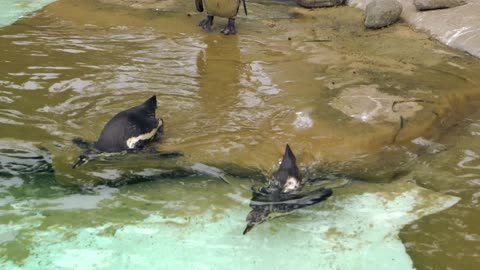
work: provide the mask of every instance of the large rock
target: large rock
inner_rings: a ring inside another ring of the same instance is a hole
[[[297,4],[303,7],[312,8],[328,7],[337,6],[343,4],[344,0],[296,0]]]
[[[403,9],[401,4],[395,0],[375,0],[366,5],[365,16],[365,27],[370,28],[376,29],[388,26],[394,23],[398,20]]]
[[[449,8],[459,6],[466,4],[467,3],[463,0],[414,0],[414,4],[417,10],[428,10],[445,8]]]
[[[475,56],[480,58],[480,1],[476,0],[464,0],[467,4],[450,9],[441,9],[428,12],[418,12],[414,5],[413,0],[402,0],[403,9],[401,17],[408,23],[412,24],[416,29],[422,30],[430,33],[435,38],[451,47],[465,51]],[[365,10],[368,0],[346,0],[344,4]]]

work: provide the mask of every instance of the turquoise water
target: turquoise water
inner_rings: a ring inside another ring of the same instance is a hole
[[[215,188],[217,181],[213,179],[176,179],[177,183],[166,180],[117,189],[100,187],[88,195],[73,194],[56,198],[32,199],[11,204],[11,209],[2,211],[3,216],[10,214],[20,215],[20,219],[10,223],[0,225],[0,235],[11,238],[28,248],[28,256],[18,264],[9,260],[0,261],[2,269],[69,269],[181,269],[291,269],[295,267],[302,269],[372,269],[372,265],[377,269],[413,269],[413,264],[398,236],[399,230],[405,225],[422,217],[442,210],[455,204],[459,199],[420,188],[411,183],[403,183],[367,185],[355,184],[323,204],[308,208],[257,226],[247,235],[242,235],[245,217],[249,210],[248,197],[242,180],[233,180],[230,187]],[[200,196],[205,188],[225,191],[209,198]],[[198,213],[197,208],[205,199],[210,200],[211,206]],[[172,214],[164,209],[178,209],[181,204],[183,214]],[[166,189],[177,194],[170,200],[165,199]],[[226,208],[225,199],[235,206]],[[188,193],[189,202],[181,199]],[[82,220],[64,221],[72,217]]]
[[[0,27],[3,26],[8,25],[14,22],[19,18],[39,9],[48,4],[56,0],[0,0]]]

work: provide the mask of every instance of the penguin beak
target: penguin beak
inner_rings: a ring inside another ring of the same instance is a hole
[[[243,236],[244,235],[250,231],[255,225],[252,224],[248,224],[243,232]]]
[[[86,159],[87,158],[81,157],[75,162],[77,163],[73,164],[72,169],[74,169],[82,165],[87,163],[89,161]]]

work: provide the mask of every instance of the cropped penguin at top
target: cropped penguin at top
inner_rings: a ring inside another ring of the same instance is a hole
[[[155,96],[153,96],[142,104],[116,114],[104,127],[97,141],[79,157],[77,161],[72,167],[75,168],[86,163],[90,160],[95,159],[103,153],[110,153],[128,151],[142,150],[145,146],[147,142],[159,140],[163,133],[163,120],[156,117],[157,101]],[[81,139],[76,139],[75,143],[79,145],[89,145],[81,141]]]
[[[296,157],[287,143],[285,150],[279,169],[273,173],[272,178],[267,187],[263,187],[259,190],[252,189],[252,198],[250,204],[251,210],[246,219],[247,225],[243,233],[244,234],[250,231],[253,227],[266,221],[276,216],[290,212],[297,209],[316,204],[329,198],[333,193],[332,189],[322,188],[306,193],[300,193],[304,185],[301,175],[296,163]]]
[[[213,24],[214,16],[224,17],[228,18],[228,23],[225,27],[221,32],[226,35],[232,35],[236,34],[235,23],[235,18],[238,13],[241,1],[243,3],[244,11],[247,16],[247,10],[245,0],[195,0],[196,8],[199,12],[203,12],[205,8],[207,13],[207,17],[199,23],[199,26],[208,31],[210,31]]]

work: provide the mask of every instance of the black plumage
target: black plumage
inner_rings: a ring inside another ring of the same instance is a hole
[[[90,160],[94,159],[106,152],[108,153],[140,150],[144,148],[147,142],[159,139],[163,132],[163,120],[156,117],[157,101],[155,96],[153,96],[142,104],[118,113],[110,120],[107,123],[103,129],[97,141],[84,152],[73,166],[75,168],[86,163]],[[78,145],[88,146],[88,143],[80,139],[73,140]]]
[[[296,163],[296,158],[287,143],[283,158],[278,170],[273,173],[273,178],[267,187],[263,187],[257,190],[252,187],[252,197],[250,204],[251,210],[246,219],[247,225],[243,233],[244,234],[250,231],[253,227],[266,221],[274,214],[283,214],[298,209],[319,203],[330,197],[333,193],[332,189],[326,188],[320,188],[307,193],[301,193],[303,186],[302,178]]]
[[[155,130],[160,130],[160,134],[162,131],[162,120],[156,117],[156,113],[157,103],[156,96],[153,96],[142,104],[121,112],[116,115],[106,124],[94,146],[98,150],[105,152],[118,152],[131,149],[140,149],[144,147],[145,143],[151,140],[156,136],[159,138],[161,134],[157,135],[157,131],[144,140],[139,140],[137,143],[129,145],[127,143],[129,139],[139,136],[143,134],[147,134]]]

